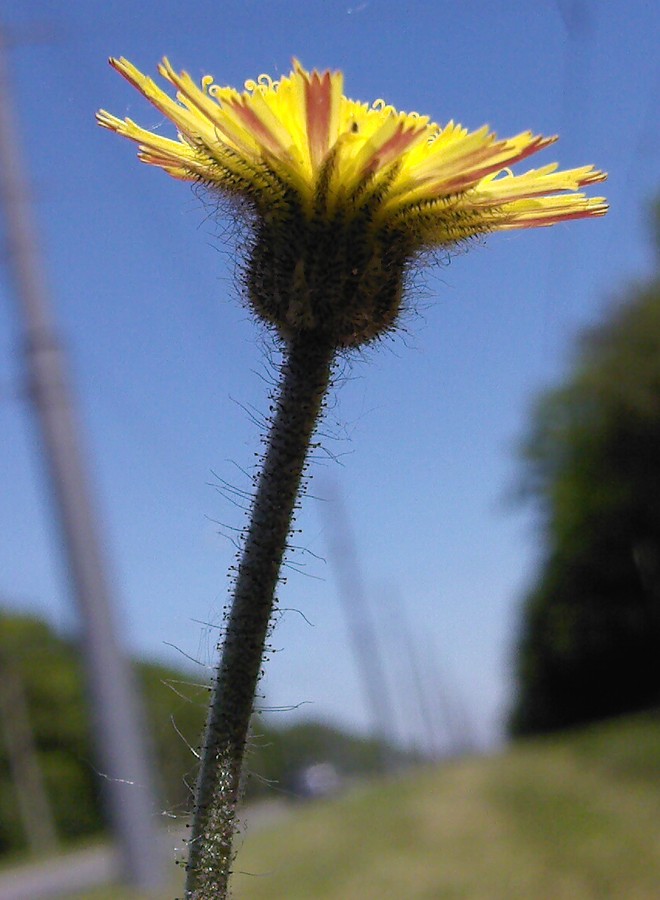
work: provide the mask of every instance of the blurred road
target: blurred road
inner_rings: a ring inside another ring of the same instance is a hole
[[[103,885],[121,881],[121,872],[119,856],[115,848],[110,845],[100,845],[53,858],[37,863],[28,863],[0,872],[0,900],[53,900],[65,897]],[[286,814],[286,805],[279,801],[266,801],[249,807],[242,812],[240,817],[245,826],[240,830],[253,832],[272,824]],[[164,858],[170,860],[182,857],[187,829],[177,826],[163,835],[165,846]]]
[[[72,893],[80,892],[119,879],[119,860],[114,848],[106,846],[92,848],[48,860],[43,863],[24,865],[0,874],[0,900],[39,900],[45,898],[70,897]]]

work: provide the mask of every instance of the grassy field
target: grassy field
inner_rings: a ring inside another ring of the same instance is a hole
[[[245,837],[235,866],[234,900],[404,900],[442,898],[574,900],[581,898],[635,900],[654,900],[660,896],[660,717],[643,716],[593,727],[564,736],[521,743],[498,756],[455,761],[387,783],[365,786],[336,800],[295,807],[275,826]],[[133,897],[116,889],[85,895],[85,900],[128,900]]]

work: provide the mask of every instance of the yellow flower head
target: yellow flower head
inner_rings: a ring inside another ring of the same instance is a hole
[[[546,226],[564,220],[604,215],[608,208],[604,198],[587,198],[579,189],[607,178],[592,165],[559,172],[556,162],[515,176],[508,168],[557,140],[526,132],[502,141],[485,126],[473,133],[451,121],[443,127],[416,113],[399,112],[379,99],[370,106],[344,97],[341,72],[307,72],[296,60],[290,75],[273,82],[267,75],[246,83],[244,92],[214,84],[211,76],[204,77],[199,88],[186,72],[176,73],[166,58],[159,67],[160,74],[176,88],[175,100],[123,57],[109,62],[178,128],[178,140],[169,139],[100,110],[98,123],[139,143],[139,158],[179,179],[199,181],[230,196],[243,198],[255,212],[255,238],[248,267],[247,281],[251,304],[286,337],[294,330],[319,328],[335,335],[337,346],[357,346],[391,328],[399,312],[405,269],[418,252],[452,245],[491,231]]]

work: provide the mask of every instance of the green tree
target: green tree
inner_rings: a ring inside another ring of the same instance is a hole
[[[20,681],[25,698],[37,756],[59,837],[65,840],[95,833],[103,828],[99,777],[94,766],[94,753],[89,728],[80,655],[75,642],[57,635],[46,623],[32,617],[3,615],[0,621],[0,649]],[[190,675],[148,663],[137,663],[136,667],[137,681],[141,687],[149,726],[149,745],[160,787],[162,809],[176,813],[189,811],[190,791],[186,784],[186,776],[195,769],[196,760],[188,745],[197,743],[205,717],[206,688],[192,685]],[[0,854],[25,847],[25,837],[21,831],[19,810],[4,742],[0,741]]]
[[[524,602],[517,652],[517,694],[509,725],[514,734],[547,731],[660,704],[660,278],[657,274],[646,283],[631,286],[600,326],[584,335],[574,367],[565,384],[543,396],[537,405],[524,449],[524,491],[540,508],[545,548],[538,578]],[[660,239],[660,203],[656,210],[656,237]]]
[[[79,651],[75,641],[58,635],[44,621],[28,616],[0,615],[0,663],[11,666],[13,675],[19,680],[36,755],[59,839],[66,841],[97,833],[104,829],[99,778],[95,766]],[[148,745],[155,770],[162,812],[185,817],[190,811],[198,762],[193,751],[197,749],[205,720],[208,689],[204,677],[140,661],[134,666],[142,693],[148,728]],[[306,723],[277,729],[258,716],[254,722],[248,764],[253,777],[248,778],[246,796],[249,801],[262,797],[291,796],[295,791],[295,776],[301,769],[318,762],[331,762],[341,776],[357,777],[378,771],[383,749],[375,743],[320,724]],[[3,726],[0,730],[0,855],[25,849],[26,842],[9,761]],[[409,755],[391,753],[402,765],[415,760]]]
[[[86,731],[82,682],[78,657],[72,644],[58,639],[44,622],[32,618],[2,616],[0,629],[3,656],[20,682],[25,698],[38,759],[59,836],[65,838],[93,832],[102,827],[90,747]],[[2,743],[0,750],[0,852],[19,849],[24,845],[15,787],[11,781],[6,748]]]

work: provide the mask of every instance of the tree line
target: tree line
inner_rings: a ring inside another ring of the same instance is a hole
[[[660,279],[657,265],[660,254],[660,202],[655,207],[656,268],[654,276],[621,292],[603,322],[583,335],[573,367],[563,383],[539,397],[522,451],[523,472],[522,493],[539,511],[543,551],[538,574],[523,603],[516,653],[516,695],[509,723],[513,735],[545,732],[660,705]]]
[[[57,842],[64,843],[104,831],[102,777],[95,765],[79,648],[74,639],[57,634],[45,621],[29,616],[0,614],[0,683],[11,688],[12,697],[0,692],[0,855],[23,851],[30,842],[29,826],[19,792],[43,787],[43,808],[51,819]],[[135,678],[143,703],[149,754],[153,764],[160,806],[153,814],[186,818],[191,809],[191,786],[196,778],[197,762],[193,750],[199,746],[205,720],[208,689],[205,676],[191,669],[183,671],[144,661],[134,663]],[[255,717],[251,739],[246,801],[275,796],[293,799],[306,790],[300,778],[307,768],[320,764],[331,765],[339,780],[362,777],[379,771],[384,750],[377,742],[348,734],[338,729],[312,722],[274,728],[270,718]],[[12,763],[12,748],[24,764],[26,755],[34,757],[32,781],[22,783]],[[413,757],[394,751],[403,764]],[[32,794],[27,803],[34,806],[38,798]]]

